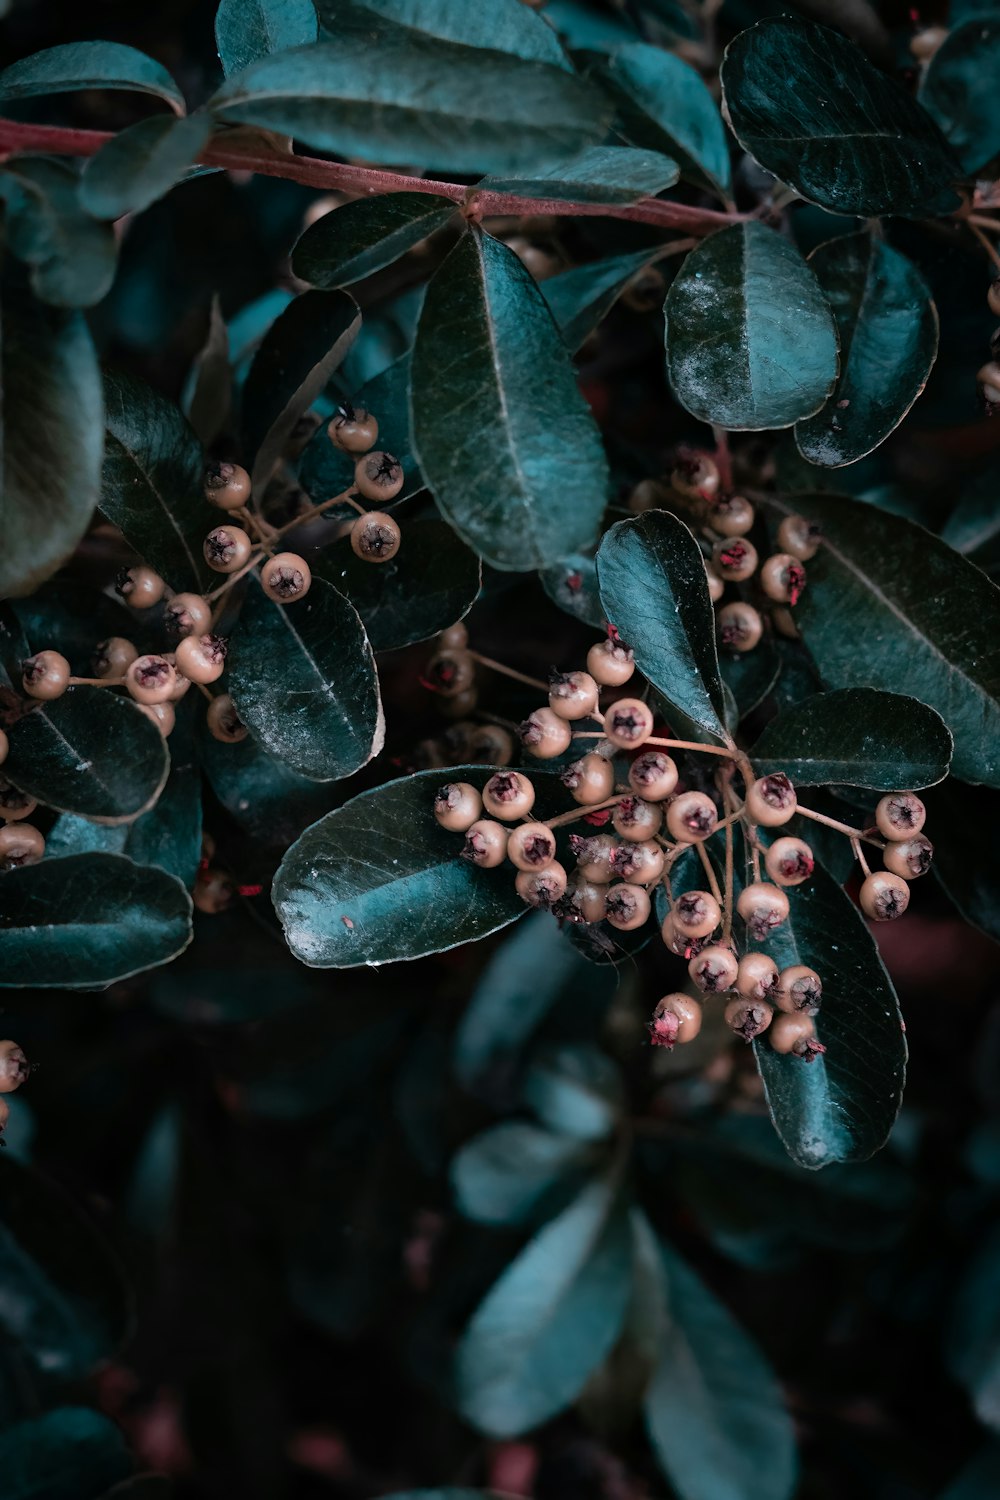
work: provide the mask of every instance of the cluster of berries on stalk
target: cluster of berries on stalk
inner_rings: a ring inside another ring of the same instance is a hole
[[[32,1070],[23,1050],[16,1042],[8,1039],[0,1041],[0,1096],[16,1091],[28,1078]],[[0,1097],[0,1137],[8,1124],[10,1113],[10,1106],[5,1098]],[[0,1138],[0,1145],[6,1144]]]

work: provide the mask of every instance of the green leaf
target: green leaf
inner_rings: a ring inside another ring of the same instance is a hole
[[[392,264],[420,241],[444,226],[457,211],[452,201],[422,192],[399,192],[358,199],[328,212],[305,230],[292,251],[292,270],[296,276],[318,288],[338,288],[357,282]]]
[[[494,0],[487,10],[462,0],[353,0],[352,8],[380,21],[408,28],[436,41],[509,54],[527,61],[568,68],[569,64],[551,28],[519,0]],[[336,22],[344,8],[340,0],[320,0],[319,8],[328,26]]]
[[[917,790],[938,783],[947,775],[952,747],[952,736],[938,713],[915,698],[868,688],[856,688],[815,694],[772,719],[750,753],[759,777],[783,770],[796,785],[816,786],[830,784],[864,787],[883,792],[901,789]]]
[[[959,158],[965,175],[971,177],[990,164],[1000,151],[1000,130],[997,125],[994,86],[1000,61],[1000,16],[994,13],[971,20],[951,30],[935,53],[922,77],[919,90],[920,103],[941,129]]]
[[[825,542],[809,566],[809,584],[798,607],[798,622],[824,681],[829,687],[870,686],[913,696],[938,711],[955,738],[952,773],[964,780],[1000,787],[1000,648],[994,627],[1000,592],[979,570],[917,524],[845,496],[796,496],[795,509],[822,526]]]
[[[10,751],[3,773],[23,791],[52,808],[108,823],[129,823],[154,804],[166,783],[169,767],[167,746],[159,730],[130,699],[91,686],[76,686],[51,702],[40,702],[9,728]]]
[[[570,1205],[535,1236],[492,1287],[470,1320],[456,1354],[456,1399],[461,1414],[480,1431],[497,1438],[517,1436],[541,1424],[567,1407],[579,1394],[592,1370],[606,1357],[619,1334],[628,1301],[631,1252],[628,1220],[616,1169],[590,1183]]]
[[[155,806],[129,826],[124,852],[139,866],[155,866],[176,877],[190,891],[202,854],[202,798],[200,768],[197,761],[194,732],[195,698],[190,694],[177,708],[176,723],[169,740],[170,772],[165,786]]]
[[[557,606],[572,617],[599,630],[605,629],[605,619],[598,586],[595,558],[587,554],[572,554],[556,566],[542,571],[539,576],[546,594]]]
[[[217,522],[218,513],[203,497],[203,454],[198,440],[177,407],[135,376],[110,371],[105,377],[106,423],[105,448],[100,509],[121,531],[139,556],[165,578],[174,590],[208,591],[218,580],[205,561],[202,549],[204,538]]]
[[[393,506],[423,489],[423,480],[412,451],[409,408],[410,356],[407,352],[363,385],[351,398],[353,404],[371,411],[379,422],[379,448],[396,456],[405,471],[403,487]],[[355,459],[332,445],[323,423],[309,442],[302,456],[299,478],[304,489],[317,503],[341,493],[353,483]],[[335,519],[350,519],[354,514],[349,507],[337,506],[325,513]]]
[[[10,872],[0,879],[0,929],[3,933],[4,965],[0,975],[0,988],[34,987],[80,989],[104,988],[121,979],[171,960],[187,946],[191,936],[191,900],[179,881],[160,870],[140,867],[119,854],[91,853],[49,860]]]
[[[108,41],[83,41],[51,47],[18,61],[0,73],[0,100],[16,100],[62,92],[100,90],[124,90],[146,93],[162,99],[178,114],[185,113],[184,99],[170,74],[157,62],[130,46]]]
[[[593,146],[578,154],[553,160],[539,160],[524,177],[512,178],[487,176],[477,186],[477,190],[523,197],[604,205],[626,205],[656,194],[674,185],[679,177],[679,166],[671,158],[656,151],[607,146]]]
[[[637,146],[659,151],[677,159],[685,175],[727,197],[732,187],[728,144],[719,108],[697,71],[671,52],[638,41],[615,51],[599,75],[609,88],[618,110],[618,126],[625,138]]]
[[[208,445],[218,436],[230,414],[233,382],[229,354],[229,333],[221,312],[220,300],[217,293],[211,303],[207,336],[192,366],[185,384],[182,408],[200,442]]]
[[[997,467],[991,463],[974,475],[941,531],[941,539],[993,577],[1000,571],[1000,513],[996,504],[998,477]]]
[[[835,387],[822,411],[796,424],[795,437],[800,450],[811,463],[832,467],[853,463],[872,451],[898,426],[925,386],[937,352],[938,318],[928,285],[913,264],[881,240],[864,232],[833,239],[814,251],[808,260],[834,313],[840,344],[840,373]]]
[[[254,489],[262,489],[272,472],[297,421],[309,409],[347,353],[361,328],[361,315],[355,300],[343,291],[309,291],[293,300],[270,327],[255,355],[244,386],[242,400],[242,428],[246,453],[253,454],[252,477]]]
[[[597,568],[604,613],[635,653],[636,664],[666,702],[704,737],[726,744],[723,694],[718,664],[712,608],[702,554],[689,529],[669,512],[653,511],[615,524],[605,533],[597,554]]]
[[[649,1435],[661,1467],[680,1500],[788,1500],[795,1488],[797,1464],[793,1428],[775,1375],[757,1346],[727,1309],[674,1251],[660,1244],[666,1286],[666,1306],[661,1330],[660,1357],[643,1405]]]
[[[5,541],[0,555],[0,598],[30,593],[72,553],[88,524],[98,499],[103,418],[100,376],[93,344],[83,316],[46,307],[24,290],[5,284],[0,292],[0,388],[2,395],[2,490],[0,494],[0,533]]]
[[[92,677],[95,646],[101,641],[116,635],[132,641],[140,651],[157,651],[163,642],[155,617],[159,611],[132,612],[116,598],[100,592],[96,587],[62,576],[43,585],[31,595],[13,602],[11,607],[26,637],[16,663],[19,679],[21,662],[26,655],[52,648],[67,657],[74,675]]]
[[[670,286],[665,305],[667,372],[676,399],[695,417],[734,430],[758,430],[786,427],[818,411],[833,388],[838,372],[837,334],[831,312],[814,275],[792,243],[757,221],[747,221],[714,234],[688,255]]]
[[[250,736],[238,744],[223,744],[205,731],[200,735],[199,752],[204,771],[215,795],[240,827],[265,846],[284,850],[310,824],[325,814],[341,800],[342,792],[338,783],[318,782],[298,774],[280,760],[272,756]]]
[[[501,1123],[468,1142],[453,1159],[449,1176],[459,1212],[475,1222],[496,1226],[533,1224],[548,1216],[554,1199],[558,1200],[569,1189],[581,1187],[597,1164],[599,1152],[592,1142],[558,1134],[525,1121],[513,1120]]]
[[[431,810],[437,789],[447,779],[468,781],[481,789],[493,771],[479,766],[415,773],[361,794],[312,825],[287,852],[275,877],[272,898],[293,955],[313,967],[351,967],[419,957],[482,938],[516,920],[527,910],[515,890],[508,869],[481,870],[460,857],[463,839],[440,828]],[[536,789],[551,796],[560,783],[552,773],[532,773]]]
[[[585,1141],[600,1141],[610,1137],[620,1119],[624,1106],[622,1082],[618,1067],[607,1055],[594,1046],[582,1045],[547,1047],[533,1057],[522,1081],[522,1101],[548,1129]]]
[[[853,43],[836,31],[797,17],[776,15],[742,32],[727,48],[721,70],[724,97],[735,136],[758,163],[805,198],[834,213],[870,216],[889,214],[912,216],[949,211],[958,203],[950,188],[960,171],[956,159],[931,116],[899,82],[876,69]]]
[[[440,520],[424,520],[405,524],[400,552],[390,562],[376,567],[356,557],[347,537],[336,543],[324,556],[320,572],[347,596],[359,614],[374,652],[401,648],[425,640],[467,615],[481,589],[481,565],[477,556],[461,542],[452,529]]]
[[[970,787],[951,778],[924,797],[928,810],[928,826],[934,837],[935,853],[933,873],[964,919],[1000,943],[1000,869],[992,860],[980,857],[982,830],[996,826],[993,820],[1000,816],[1000,793],[980,787]]]
[[[322,781],[348,777],[380,752],[384,737],[384,724],[373,654],[356,610],[332,585],[316,577],[305,600],[283,606],[270,601],[256,582],[251,584],[229,646],[228,685],[241,719],[265,748],[300,774]]]
[[[196,160],[211,134],[212,122],[208,114],[198,113],[178,119],[157,115],[140,121],[115,134],[88,163],[80,184],[80,200],[86,212],[98,219],[114,220],[128,213],[141,211],[166,194]]]
[[[650,262],[654,251],[642,251],[591,262],[573,268],[546,280],[540,289],[567,345],[572,352],[578,351],[590,334],[596,329],[635,276],[641,273]]]
[[[60,307],[90,307],[109,291],[115,276],[117,249],[113,229],[92,219],[80,203],[80,178],[66,163],[42,158],[20,158],[0,171],[0,193],[6,201],[6,236],[11,252],[30,267],[30,282],[40,299]]]
[[[32,1420],[22,1422],[0,1433],[0,1466],[3,1472],[5,1500],[99,1500],[112,1485],[132,1472],[132,1463],[121,1431],[111,1420],[85,1407],[60,1407]]]
[[[738,718],[740,721],[754,710],[770,693],[776,684],[780,670],[780,658],[771,639],[765,635],[752,651],[740,653],[723,653],[718,661],[723,684],[732,692]]]
[[[316,42],[318,26],[316,12],[312,0],[220,0],[215,17],[215,36],[217,49],[226,77],[239,72],[257,60],[268,55]]]
[[[497,568],[512,570],[537,570],[592,542],[606,501],[608,472],[596,425],[578,389],[568,355],[537,285],[516,255],[493,237],[477,231],[464,234],[428,286],[413,353],[411,400],[414,442],[423,474],[441,510],[463,538]]]

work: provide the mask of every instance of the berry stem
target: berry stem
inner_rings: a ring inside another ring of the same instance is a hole
[[[720,488],[724,494],[729,494],[732,490],[733,481],[732,476],[732,467],[728,431],[722,427],[713,424],[712,429],[715,441],[714,461],[718,471]]]
[[[862,850],[859,837],[855,836],[851,838],[852,849],[866,877],[871,874],[871,870]]]
[[[270,544],[270,540],[274,535],[274,528],[253,513],[246,507],[241,507],[237,513],[244,522],[251,534],[255,536],[265,553],[273,555],[273,548]]]
[[[708,854],[703,842],[699,841],[695,844],[712,893],[720,907],[724,907],[724,898]]]
[[[125,680],[124,674],[115,677],[95,678],[69,676],[67,686],[87,685],[97,687],[116,687],[122,685]]]
[[[530,687],[537,688],[547,695],[549,691],[549,685],[541,680],[522,673],[495,660],[482,655],[471,649],[468,654],[480,665],[518,681]]]
[[[846,824],[798,804],[796,808],[797,813],[807,818],[829,827],[843,834],[853,840],[863,840],[880,849],[884,847],[884,842]]]
[[[701,743],[655,737],[651,737],[642,742],[642,750],[649,746],[661,748],[681,749],[723,756],[731,759],[733,755],[733,749],[725,747],[718,747]],[[603,734],[599,731],[574,731],[573,739],[588,738],[604,738]]]
[[[977,239],[997,268],[1000,269],[1000,253],[978,226],[976,221],[969,217],[965,221],[974,237]]]
[[[244,566],[227,577],[219,587],[204,596],[206,602],[211,602],[222,597],[242,578],[258,565],[263,555],[262,549],[257,549]]]
[[[342,503],[350,505],[361,515],[367,514],[364,509],[353,497],[357,494],[356,486],[351,485],[343,492],[311,507],[280,527],[272,530],[272,540],[276,541],[291,531],[322,515],[332,506]]]
[[[586,817],[595,812],[615,806],[633,793],[622,793],[614,796],[602,802],[588,806],[581,806],[571,811],[545,821],[545,826],[552,828],[563,826]]]
[[[734,812],[730,812],[724,821],[725,833],[725,897],[723,905],[723,942],[728,944],[731,938],[732,928],[734,877],[734,847],[733,822],[740,817],[742,807]],[[724,784],[722,790],[724,807],[728,809],[731,805],[733,798],[728,784]]]

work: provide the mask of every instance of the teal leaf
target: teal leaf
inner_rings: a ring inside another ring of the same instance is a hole
[[[768,696],[776,684],[780,670],[780,658],[770,638],[765,635],[752,651],[740,653],[723,652],[719,660],[720,673],[725,687],[732,693],[738,721],[747,716]]]
[[[995,826],[994,819],[1000,816],[1000,792],[968,786],[951,778],[923,796],[928,809],[928,826],[934,836],[935,855],[932,870],[937,880],[966,921],[1000,944],[1000,870],[991,859],[979,859],[981,829]]]
[[[182,400],[182,408],[200,442],[208,445],[218,436],[227,420],[231,411],[233,378],[230,364],[229,333],[221,312],[220,300],[217,293],[212,299],[206,338],[189,372]]]
[[[667,372],[676,399],[695,417],[734,430],[758,430],[786,427],[818,411],[833,388],[838,372],[837,337],[833,317],[814,274],[791,243],[758,221],[747,221],[715,233],[689,254],[671,284],[665,304]]]
[[[475,186],[478,191],[549,200],[579,202],[597,205],[626,205],[661,192],[675,184],[679,176],[678,164],[668,156],[656,151],[609,146],[593,146],[579,154],[553,160],[540,159],[526,175],[517,178],[487,177]]]
[[[80,180],[75,171],[62,161],[21,157],[0,171],[0,194],[6,201],[6,238],[11,252],[30,267],[30,283],[41,300],[62,307],[89,307],[101,300],[111,287],[115,275],[117,250],[114,234],[109,225],[97,223],[81,206]]]
[[[298,419],[309,409],[347,353],[361,328],[361,314],[353,298],[343,291],[309,291],[293,300],[268,329],[253,359],[243,390],[241,416],[245,450],[252,455],[252,479],[255,490],[261,490],[270,476]]]
[[[239,72],[260,58],[289,49],[316,42],[318,27],[316,12],[312,0],[220,0],[215,17],[215,38],[218,52],[226,77]]]
[[[99,592],[96,586],[62,576],[43,585],[32,594],[14,602],[11,607],[27,638],[17,661],[19,676],[20,662],[28,655],[46,649],[54,649],[67,657],[74,675],[89,677],[93,675],[93,660],[97,643],[116,635],[132,641],[141,652],[158,650],[163,640],[155,618],[156,609],[143,613],[130,611],[115,597]]]
[[[0,73],[0,100],[19,100],[53,93],[112,89],[142,92],[162,99],[178,114],[185,113],[184,99],[170,74],[157,62],[130,46],[110,41],[83,41],[51,47],[18,61]]]
[[[724,701],[715,642],[713,615],[702,553],[688,528],[668,511],[654,511],[615,524],[605,533],[596,557],[602,603],[607,617],[634,652],[637,666],[670,706],[705,737],[723,744],[728,742],[724,724]]]
[[[105,376],[106,424],[104,463],[100,508],[144,561],[162,575],[174,590],[208,591],[219,579],[206,564],[202,549],[204,538],[216,523],[218,514],[203,496],[203,457],[200,444],[178,408],[136,377],[112,371]]]
[[[599,1147],[584,1139],[561,1135],[525,1121],[513,1120],[501,1123],[468,1142],[452,1160],[450,1175],[458,1211],[469,1219],[482,1224],[499,1226],[537,1223],[567,1190],[583,1186],[582,1178],[592,1174],[599,1161]]]
[[[410,384],[410,354],[406,353],[388,365],[351,396],[352,404],[367,409],[375,415],[379,424],[379,447],[397,457],[404,471],[403,487],[393,506],[423,489],[423,480],[413,453],[410,432],[409,394]],[[299,473],[300,483],[317,504],[340,494],[353,483],[356,459],[332,445],[324,424],[319,427],[303,453]],[[349,519],[355,514],[347,507],[333,507],[327,514],[336,519]]]
[[[53,309],[7,283],[0,292],[0,388],[2,392],[2,489],[0,493],[0,532],[5,540],[0,556],[0,598],[29,594],[72,553],[91,519],[99,495],[103,409],[100,376],[95,350],[82,315]]]
[[[328,812],[341,800],[342,792],[338,784],[316,781],[298,774],[283,762],[270,754],[251,735],[238,744],[222,744],[205,729],[200,736],[199,753],[203,769],[214,794],[239,826],[266,847],[284,850],[310,824]]]
[[[994,628],[1000,593],[979,569],[915,523],[845,496],[797,496],[795,508],[823,527],[824,544],[809,565],[809,584],[798,607],[799,628],[828,687],[871,686],[916,697],[939,712],[955,738],[952,773],[964,780],[1000,787],[1000,652]]]
[[[591,1182],[570,1205],[535,1236],[492,1287],[469,1321],[456,1354],[455,1375],[456,1400],[461,1414],[480,1431],[497,1438],[518,1436],[558,1414],[578,1396],[588,1377],[610,1351],[620,1331],[628,1302],[631,1255],[629,1222],[616,1169]]]
[[[840,375],[823,409],[796,424],[795,439],[802,454],[812,463],[832,467],[853,463],[872,451],[897,427],[925,387],[938,349],[938,316],[927,284],[913,264],[878,237],[863,233],[843,236],[818,247],[808,260],[833,311],[840,342]]]
[[[613,1132],[624,1110],[624,1097],[620,1071],[611,1058],[592,1045],[548,1046],[534,1056],[522,1079],[522,1101],[548,1129],[584,1141],[605,1141]]]
[[[953,739],[940,715],[918,699],[867,688],[852,688],[815,694],[772,719],[750,753],[754,768],[760,777],[784,770],[795,785],[818,786],[829,784],[863,787],[883,792],[906,788],[916,790],[938,783],[947,775]]]
[[[994,13],[954,26],[932,58],[922,78],[918,96],[921,104],[938,125],[958,156],[965,175],[972,176],[987,166],[1000,151],[1000,130],[997,125],[995,102],[995,82],[1000,64],[1000,16]]]
[[[197,761],[193,728],[195,705],[193,697],[177,706],[176,723],[169,740],[170,772],[165,786],[155,805],[128,827],[124,852],[139,866],[156,866],[178,879],[187,890],[192,889],[202,853],[202,796],[200,768]]]
[[[512,250],[478,230],[462,236],[428,286],[413,353],[411,401],[414,441],[423,475],[445,517],[488,562],[501,569],[524,570],[546,567],[593,541],[606,500],[607,467],[596,425],[577,387],[569,357],[537,285]]]
[[[676,55],[658,47],[636,41],[615,51],[600,74],[618,108],[618,126],[625,138],[635,145],[658,151],[677,159],[685,176],[727,197],[731,189],[731,169],[726,134],[719,108],[698,72]]]
[[[394,27],[405,27],[435,41],[509,54],[527,61],[568,68],[569,64],[552,29],[521,0],[493,0],[488,9],[468,4],[466,0],[353,0],[353,9]],[[319,8],[328,25],[335,27],[344,8],[339,0],[320,0]]]
[[[775,15],[740,33],[726,50],[721,71],[724,98],[735,136],[757,162],[808,200],[834,213],[868,216],[888,214],[912,216],[949,211],[958,202],[949,188],[959,174],[958,162],[933,119],[899,82],[878,70],[855,45],[838,32],[798,17]]]
[[[5,1500],[100,1500],[110,1487],[130,1474],[133,1466],[121,1431],[110,1419],[84,1407],[58,1407],[33,1420],[22,1422],[0,1433],[0,1462],[5,1478]]]
[[[588,337],[599,325],[631,281],[645,269],[655,252],[643,251],[590,262],[560,273],[544,282],[541,291],[567,345],[572,352],[578,351]]]
[[[128,213],[141,211],[166,194],[196,160],[211,134],[212,122],[208,114],[198,113],[177,119],[159,115],[137,122],[114,135],[88,163],[80,183],[80,201],[86,212],[98,219],[114,220]]]
[[[558,607],[575,619],[603,631],[606,622],[599,592],[595,559],[586,553],[571,554],[559,564],[542,571],[539,576],[546,594]]]
[[[941,531],[941,539],[994,578],[1000,570],[1000,514],[996,502],[998,472],[995,464],[989,464],[972,478]]]
[[[136,866],[130,859],[111,853],[88,853],[65,858],[51,859],[7,873],[0,880],[0,924],[4,945],[4,965],[0,975],[0,987],[101,989],[119,980],[171,960],[187,946],[191,936],[191,900],[179,881],[161,870]]]
[[[455,205],[447,199],[421,192],[399,192],[358,199],[331,210],[306,229],[292,250],[292,270],[296,276],[317,288],[336,288],[353,284],[394,263],[420,241],[444,226],[455,215]]]

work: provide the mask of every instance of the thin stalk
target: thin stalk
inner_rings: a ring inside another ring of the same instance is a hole
[[[853,840],[862,840],[880,849],[885,847],[884,841],[875,838],[858,829],[798,804],[796,809],[797,813],[806,818],[829,827]]]
[[[730,943],[732,929],[734,881],[734,850],[733,821],[740,816],[738,812],[725,818],[725,897],[723,907],[723,943]],[[729,787],[723,787],[724,804],[728,806],[731,801]]]
[[[121,686],[125,681],[125,677],[122,675],[114,677],[94,678],[70,676],[68,680],[68,686],[86,685],[97,687],[114,687]]]
[[[872,873],[862,850],[859,838],[856,836],[851,839],[852,850],[866,877]]]
[[[600,803],[588,806],[581,806],[566,813],[545,821],[545,825],[551,828],[563,826],[586,817],[590,814],[618,805],[629,793],[616,795]]]
[[[997,268],[1000,269],[1000,253],[977,225],[977,224],[970,216],[965,221],[974,237],[977,239]]]
[[[312,507],[281,526],[272,530],[272,540],[276,540],[299,527],[320,516],[328,509],[337,504],[349,504],[361,515],[366,513],[364,509],[353,497],[357,492],[355,486],[350,486],[347,490]]]
[[[533,688],[537,688],[545,694],[547,699],[549,691],[549,685],[541,680],[520,672],[473,650],[468,652],[477,663],[491,670],[511,678]]]
[[[648,747],[680,749],[717,755],[732,759],[735,753],[733,749],[708,745],[697,742],[693,742],[655,737],[650,737],[642,743],[641,749]],[[602,738],[606,737],[599,731],[574,731],[573,738]]]
[[[721,908],[724,904],[724,898],[706,849],[701,841],[695,844],[712,893]]]
[[[204,596],[206,602],[211,602],[223,596],[243,577],[258,565],[263,555],[262,550],[257,549],[244,566],[226,577],[225,581],[217,588]]]

